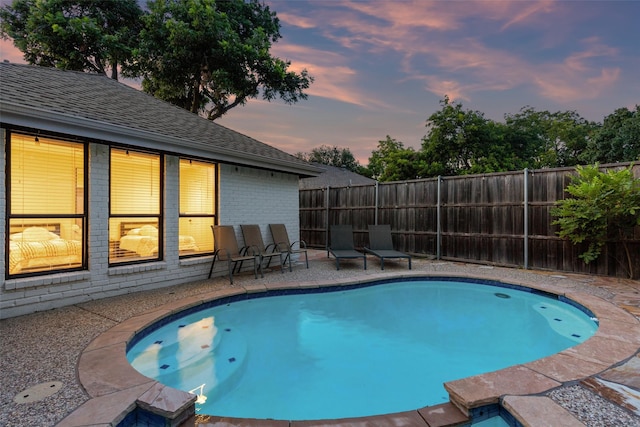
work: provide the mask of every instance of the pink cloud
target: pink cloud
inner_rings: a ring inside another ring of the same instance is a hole
[[[540,90],[542,96],[558,102],[572,102],[597,98],[614,85],[620,77],[621,71],[619,67],[604,67],[599,65],[601,60],[609,58],[615,58],[619,50],[603,45],[598,38],[589,38],[582,41],[585,49],[570,54],[562,63],[546,65],[538,68],[538,72],[534,79],[536,85]]]
[[[282,12],[284,13],[277,13],[279,20],[284,24],[304,29],[308,29],[316,27],[316,24],[313,19],[292,14],[293,13]]]
[[[272,51],[274,55],[291,61],[290,70],[297,72],[306,69],[314,78],[314,82],[306,92],[311,96],[316,96],[368,108],[372,106],[384,107],[384,103],[369,96],[358,86],[360,75],[354,68],[348,66],[349,59],[335,52],[327,51],[294,44],[279,43],[274,46]]]

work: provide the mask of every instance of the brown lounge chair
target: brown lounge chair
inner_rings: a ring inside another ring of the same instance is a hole
[[[285,224],[269,224],[270,229],[274,243],[278,246],[279,250],[286,254],[285,262],[289,259],[289,268],[291,272],[291,255],[296,254],[304,254],[307,269],[309,268],[307,248],[306,247],[306,243],[302,240],[295,241],[292,243],[290,242],[287,230]],[[293,248],[297,245],[298,248]]]
[[[230,282],[233,285],[233,272],[238,265],[238,273],[244,261],[253,261],[254,272],[254,276],[257,280],[257,270],[260,270],[261,277],[264,277],[261,267],[262,258],[258,252],[253,249],[239,248],[233,226],[225,225],[211,226],[214,236],[214,245],[215,247],[213,260],[210,269],[208,277],[211,278],[215,263],[217,259],[228,262],[228,271]]]
[[[364,268],[366,271],[366,254],[360,252],[355,249],[353,238],[352,225],[334,225],[330,227],[330,244],[327,252],[330,253],[335,257],[337,270],[340,270],[340,259],[354,259],[363,258]]]
[[[408,269],[412,268],[411,261],[412,263],[411,256],[405,253],[395,250],[394,250],[390,225],[368,225],[369,239],[369,247],[364,248],[365,252],[373,255],[379,258],[381,262],[381,269],[384,270],[384,259],[397,259],[406,258],[408,261]]]
[[[278,245],[273,243],[265,246],[259,226],[254,224],[249,225],[245,224],[240,226],[242,231],[243,237],[247,250],[252,249],[260,255],[262,259],[268,258],[267,264],[264,268],[268,268],[271,262],[272,258],[276,256],[280,258],[281,273],[284,273],[285,263],[284,265],[285,259],[283,252],[280,251]]]

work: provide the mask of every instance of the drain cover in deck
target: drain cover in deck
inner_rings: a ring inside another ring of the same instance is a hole
[[[40,401],[47,397],[52,395],[58,392],[62,387],[64,383],[57,381],[53,381],[35,385],[15,395],[14,402],[19,404],[26,403],[30,403]]]

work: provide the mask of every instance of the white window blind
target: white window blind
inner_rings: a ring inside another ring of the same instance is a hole
[[[110,210],[109,227],[110,263],[119,263],[144,260],[153,260],[160,259],[162,255],[161,198],[161,156],[156,153],[146,153],[123,149],[111,148],[110,175]]]
[[[189,159],[180,159],[180,215],[179,222],[180,252],[181,256],[213,252],[213,237],[211,227],[214,223],[215,216],[216,196],[216,164],[202,162]]]

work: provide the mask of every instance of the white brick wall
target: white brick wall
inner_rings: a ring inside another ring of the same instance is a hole
[[[285,223],[291,241],[299,240],[299,206],[298,177],[292,175],[232,165],[220,165],[220,206],[219,224],[235,226],[237,237],[242,243],[242,237],[239,224],[259,224],[266,245],[273,241],[268,228],[268,224],[275,223]]]
[[[88,271],[63,273],[4,281],[0,291],[0,318],[6,318],[112,296],[159,288],[206,278],[212,257],[208,256],[180,260],[178,252],[178,220],[179,198],[178,189],[179,159],[174,156],[165,156],[165,196],[164,200],[165,218],[165,246],[163,261],[114,267],[108,267],[109,236],[108,229],[109,149],[106,145],[89,144],[89,200]],[[239,239],[241,239],[239,224],[259,224],[266,244],[272,241],[268,228],[269,223],[285,223],[293,241],[299,237],[298,194],[298,178],[294,175],[228,165],[220,165],[219,176],[219,202],[218,223],[235,225]],[[6,220],[5,166],[6,156],[4,132],[1,142],[3,161],[0,167],[0,219],[4,225]],[[5,226],[0,228],[2,243],[2,263],[0,267],[0,277],[5,278]],[[226,273],[226,266],[220,265],[214,273],[220,275]]]

